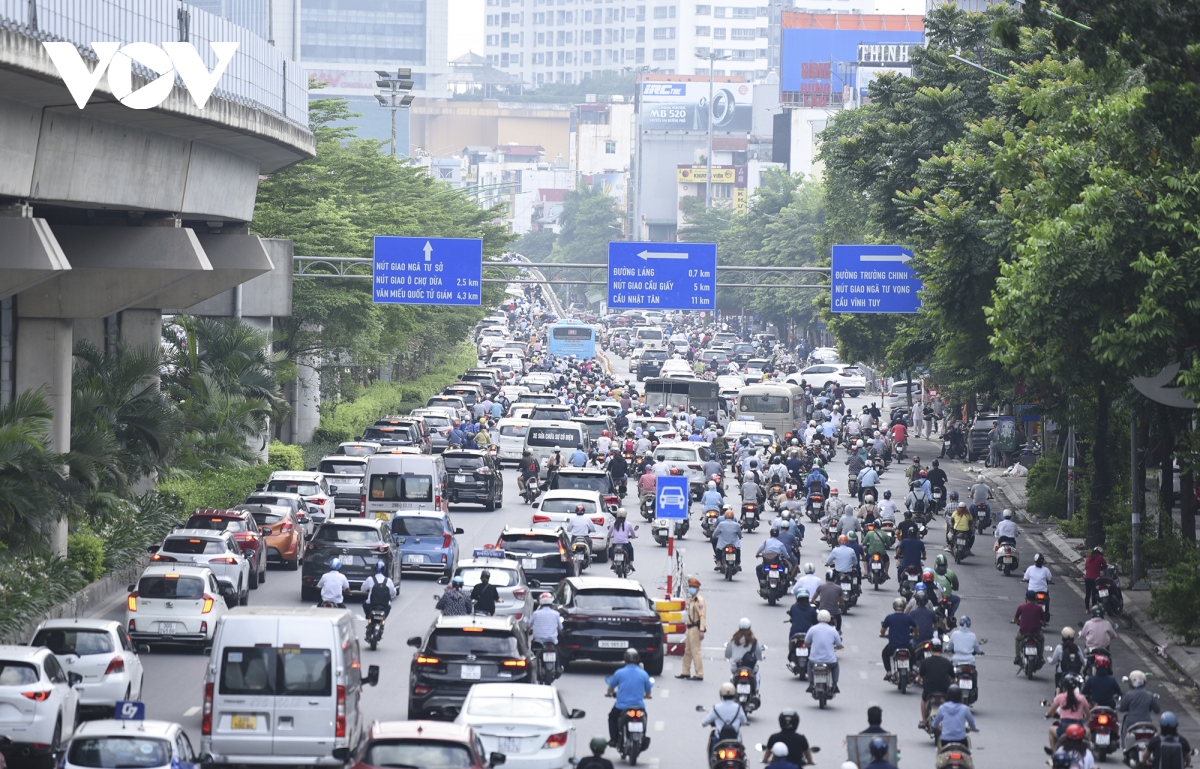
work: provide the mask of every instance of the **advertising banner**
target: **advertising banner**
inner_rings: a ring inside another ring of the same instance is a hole
[[[651,130],[684,131],[708,131],[708,82],[653,81],[641,83],[641,128]],[[752,126],[752,88],[747,83],[716,83],[713,87],[713,133],[749,133]]]

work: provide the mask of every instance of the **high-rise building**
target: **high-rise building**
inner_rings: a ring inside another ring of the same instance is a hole
[[[756,79],[764,78],[770,66],[770,0],[721,0],[700,3],[690,0],[486,0],[485,52],[491,65],[520,77],[523,82],[534,87],[548,83],[576,83],[603,72],[647,71],[665,74],[708,74],[708,62],[696,57],[715,53],[723,59],[714,68],[716,74]]]

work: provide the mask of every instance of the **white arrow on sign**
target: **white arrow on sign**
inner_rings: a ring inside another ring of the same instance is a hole
[[[859,260],[862,262],[895,262],[906,263],[911,260],[910,256],[903,254],[897,254],[895,255],[860,255]]]
[[[425,257],[425,261],[427,262],[431,261],[431,255],[433,248],[428,240],[424,245],[423,249]]]
[[[652,259],[688,259],[688,253],[664,252],[655,252],[644,250],[636,255],[643,260]]]

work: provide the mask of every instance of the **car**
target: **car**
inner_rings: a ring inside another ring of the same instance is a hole
[[[572,419],[574,413],[572,408],[564,404],[536,404],[529,418],[531,421],[536,420],[542,421],[557,420],[568,421]]]
[[[757,351],[754,345],[742,342],[733,344],[729,351],[729,360],[736,363],[743,368],[749,361],[756,356]]]
[[[463,398],[453,395],[440,394],[434,395],[427,399],[425,407],[437,407],[451,409],[457,416],[460,421],[465,420],[469,420],[471,413]]]
[[[553,392],[542,391],[540,392],[529,392],[519,397],[518,402],[522,404],[543,405],[562,405],[558,395]]]
[[[664,377],[671,376],[693,376],[694,372],[691,365],[682,359],[674,358],[664,362],[660,368],[659,375]]]
[[[606,429],[609,433],[610,439],[615,433],[615,429],[613,425],[613,421],[606,415],[601,415],[597,416],[580,416],[572,417],[569,421],[574,421],[586,426],[590,441],[594,444],[596,440],[600,438]]]
[[[380,444],[375,442],[353,441],[342,442],[333,453],[338,455],[357,456],[369,456],[379,450]]]
[[[352,759],[349,769],[381,769],[385,767],[441,767],[457,769],[491,769],[505,763],[506,757],[499,753],[486,754],[482,741],[469,726],[425,720],[373,722],[360,749]]]
[[[526,433],[528,432],[529,420],[510,417],[498,420],[496,432],[493,438],[498,448],[497,453],[498,461],[502,463],[507,462],[519,463],[523,454]]]
[[[706,367],[716,364],[720,370],[724,370],[728,368],[729,358],[725,350],[718,348],[716,349],[709,349],[705,350],[700,353],[700,358]]]
[[[798,384],[803,380],[818,388],[831,387],[839,384],[850,397],[858,397],[866,388],[866,380],[861,370],[856,366],[839,363],[818,363],[786,377],[785,381]]]
[[[968,461],[972,462],[979,458],[987,459],[989,452],[989,446],[988,435],[993,427],[997,427],[1000,416],[994,413],[989,414],[977,414],[971,424],[968,434]]]
[[[628,359],[628,373],[637,373],[643,352],[642,350],[636,350],[631,353]]]
[[[264,505],[276,507],[285,507],[291,510],[299,523],[305,527],[306,532],[309,537],[315,532],[316,527],[325,521],[326,516],[322,508],[310,508],[304,498],[298,494],[286,492],[275,492],[257,491],[248,495],[243,504],[253,506]]]
[[[565,578],[554,593],[554,604],[562,614],[564,626],[559,635],[559,661],[564,665],[574,660],[587,659],[609,662],[620,662],[627,648],[639,651],[646,671],[651,675],[661,675],[664,663],[663,626],[653,600],[637,580],[590,576]]]
[[[719,389],[723,391],[728,390],[738,391],[745,386],[745,382],[742,377],[735,375],[723,374],[716,378]]]
[[[286,565],[290,570],[298,570],[303,560],[309,531],[299,521],[294,513],[289,507],[270,505],[243,505],[234,509],[243,510],[251,514],[258,525],[266,545],[266,555],[268,564]]]
[[[746,383],[748,384],[761,382],[765,370],[771,363],[768,359],[760,358],[752,358],[746,362],[742,376]]]
[[[363,440],[378,441],[383,448],[392,447],[416,447],[422,453],[432,453],[432,439],[427,433],[423,423],[419,423],[416,419],[401,419],[397,417],[388,417],[379,420],[372,426],[365,429],[362,436]]]
[[[70,619],[43,620],[36,629],[29,646],[48,648],[66,672],[80,674],[81,680],[74,687],[79,696],[79,712],[112,714],[118,701],[140,699],[143,693],[144,670],[134,644],[121,623],[113,620],[84,618]]]
[[[542,684],[480,683],[472,686],[455,721],[473,728],[481,740],[485,750],[504,754],[506,767],[526,767],[530,769],[563,769],[574,765],[578,743],[574,720],[584,718],[585,712],[576,708],[568,711],[556,686]]]
[[[456,717],[471,687],[479,683],[537,683],[538,668],[525,627],[513,616],[439,615],[423,636],[410,637],[407,644],[417,649],[410,667],[408,719],[431,718],[451,719]]]
[[[547,491],[541,500],[535,502],[533,506],[536,512],[532,513],[531,526],[536,529],[554,529],[560,527],[565,529],[568,521],[577,515],[576,508],[581,505],[585,508],[584,514],[598,529],[589,536],[593,560],[602,562],[607,560],[608,548],[611,544],[612,528],[615,522],[614,510],[608,511],[602,497],[598,492],[584,489]]]
[[[677,437],[677,432],[673,422],[669,419],[656,417],[632,417],[630,421],[629,429],[634,429],[639,426],[647,433],[653,427],[656,437],[660,442],[664,441],[671,442],[675,441]]]
[[[0,746],[0,753],[13,766],[23,765],[30,759],[44,765],[55,766],[58,752],[74,734],[78,717],[79,694],[74,688],[81,680],[80,675],[65,672],[50,649],[0,644],[0,733],[10,738],[11,742]]]
[[[337,455],[328,455],[319,460],[316,470],[324,476],[334,501],[335,513],[340,510],[344,514],[356,516],[363,510],[361,501],[363,480],[368,457]]]
[[[445,463],[446,475],[445,492],[451,504],[481,504],[487,512],[494,511],[503,505],[504,480],[501,467],[493,454],[489,451],[458,449],[444,452],[442,456]]]
[[[151,564],[142,573],[137,583],[129,585],[129,593],[126,599],[125,626],[132,641],[148,644],[152,642],[186,643],[206,647],[211,641],[218,622],[228,611],[232,589],[219,583],[214,573],[207,566],[175,564]]]
[[[670,442],[662,441],[654,451],[656,468],[664,462],[668,469],[677,469],[688,478],[689,487],[693,498],[698,499],[702,496],[706,483],[703,465],[711,457],[708,444],[692,442]]]
[[[377,572],[377,563],[383,562],[385,574],[399,586],[401,574],[397,547],[394,543],[386,522],[373,519],[339,519],[322,524],[308,543],[303,564],[300,599],[303,603],[319,599],[318,581],[330,568],[331,561],[336,557],[342,561],[341,570],[349,582],[352,591],[361,592],[363,582]]]
[[[179,529],[168,534],[161,545],[152,545],[146,549],[152,554],[151,562],[162,565],[187,564],[206,567],[211,570],[222,587],[221,594],[226,596],[231,606],[248,604],[250,587],[251,563],[244,555],[230,532],[198,529]],[[225,590],[232,587],[232,594]]]
[[[401,562],[401,570],[407,572],[430,573],[448,576],[452,575],[459,556],[459,547],[455,536],[464,532],[461,528],[455,528],[446,513],[437,511],[404,510],[396,513],[390,521],[390,530],[396,544]]]
[[[196,509],[182,527],[183,529],[221,531],[227,531],[232,534],[235,541],[250,565],[249,584],[250,589],[257,589],[260,582],[265,581],[268,558],[264,541],[256,520],[249,512],[235,509]]]
[[[201,760],[194,750],[184,728],[178,723],[154,720],[135,721],[106,719],[80,724],[65,750],[60,766],[64,769],[91,769],[95,767],[136,767],[140,769],[174,769],[200,765]]]
[[[473,408],[476,403],[482,401],[484,397],[483,389],[478,383],[458,381],[442,389],[443,394],[461,397],[468,408]]]
[[[533,411],[537,404],[531,403],[514,403],[509,410],[509,418],[521,420],[528,422]],[[527,394],[520,397],[527,397]]]
[[[839,356],[836,348],[826,347],[817,347],[809,354],[809,358],[813,363],[826,362],[835,362],[839,360]]]
[[[744,435],[767,432],[765,427],[761,423],[751,420],[739,420],[730,421],[726,428],[726,436],[728,441],[737,441]]]
[[[433,407],[412,410],[412,415],[421,416],[430,430],[431,447],[433,453],[441,453],[449,447],[449,435],[452,430],[456,415],[449,409]]]
[[[516,384],[512,385],[505,385],[500,388],[500,395],[511,402],[515,402],[522,395],[532,391],[529,387],[523,384]]]
[[[668,355],[666,351],[661,349],[645,349],[640,357],[635,371],[637,381],[641,381],[648,377],[655,377],[659,376],[663,365],[668,359]]]
[[[605,469],[600,467],[585,467],[581,468],[567,467],[558,471],[550,482],[547,490],[588,490],[597,492],[603,500],[602,510],[614,513],[620,505],[620,499],[610,477]]]
[[[505,526],[494,547],[505,552],[506,557],[520,562],[528,578],[535,579],[544,587],[556,585],[564,578],[577,575],[578,571],[575,561],[570,556],[570,539],[561,528],[543,529]]]
[[[540,372],[531,372],[521,377],[519,384],[527,388],[529,394],[541,392],[549,387],[553,387],[557,378],[548,373]]]
[[[490,584],[497,588],[499,595],[496,605],[496,616],[515,616],[518,620],[528,617],[534,609],[534,592],[542,586],[538,581],[527,578],[519,562],[506,558],[503,551],[488,547],[473,551],[471,558],[460,559],[453,576],[461,576],[464,581],[463,590],[468,593],[481,581],[481,573],[488,571]],[[438,579],[439,584],[449,584],[449,579],[442,577]]]
[[[302,497],[313,512],[319,510],[326,520],[336,515],[334,495],[323,474],[313,471],[273,471],[261,491],[295,493]]]
[[[669,344],[675,347],[685,348],[689,347],[690,343],[686,334],[675,333],[671,335],[668,340]]]
[[[585,407],[584,416],[589,417],[615,417],[622,410],[619,401],[611,400],[590,400]]]

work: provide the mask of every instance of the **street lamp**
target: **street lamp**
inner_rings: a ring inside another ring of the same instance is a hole
[[[732,57],[717,55],[715,48],[706,55],[696,54],[696,58],[708,60],[709,65],[708,129],[707,144],[707,164],[705,210],[710,210],[712,202],[712,180],[713,130],[714,112],[713,108],[714,88],[714,63],[718,60],[725,60]]]
[[[409,107],[414,99],[413,95],[407,92],[411,91],[414,85],[410,68],[399,68],[395,75],[387,71],[381,70],[376,70],[376,74],[380,79],[375,83],[381,92],[375,95],[382,109],[391,110],[391,156],[396,156],[396,110]]]

